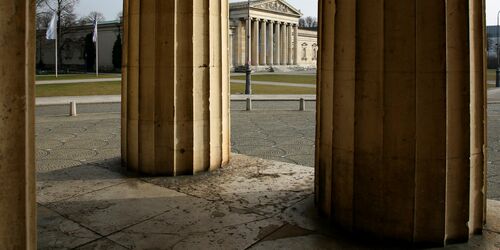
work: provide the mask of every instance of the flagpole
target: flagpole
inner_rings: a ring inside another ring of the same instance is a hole
[[[57,35],[56,33],[55,44],[55,75],[57,79],[58,77],[58,40]]]
[[[98,27],[97,16],[96,19],[96,25],[95,23],[96,27],[95,29],[96,35],[96,77],[100,76],[99,75],[99,46],[98,31]]]

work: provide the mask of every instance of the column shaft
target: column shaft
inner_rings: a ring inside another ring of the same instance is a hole
[[[24,0],[8,0],[0,2],[0,52],[1,56],[0,61],[0,181],[2,187],[0,191],[0,249],[36,249],[36,207],[34,129],[34,107],[35,45],[35,10],[34,1]]]
[[[227,22],[228,6],[227,0],[203,2],[196,0],[170,1],[138,1],[128,0],[124,10],[126,21],[125,37],[127,46],[125,79],[123,83],[125,90],[123,94],[124,134],[122,140],[124,165],[131,170],[152,175],[177,175],[190,174],[215,169],[226,163],[229,158],[229,100],[227,43],[228,21]]]
[[[484,1],[380,1],[320,0],[320,39],[318,96],[316,164],[316,195],[320,211],[344,228],[358,233],[419,243],[441,244],[467,240],[470,234],[481,231],[484,214],[485,118],[484,52]]]
[[[280,59],[280,64],[282,65],[286,65],[287,58],[286,57],[287,45],[286,36],[287,38],[287,33],[286,24],[282,23],[280,28],[281,32],[280,39],[281,37],[280,44],[281,49],[280,54],[281,52]]]
[[[274,65],[280,65],[281,59],[281,33],[280,24],[281,23],[278,22],[274,23],[275,28],[274,33],[275,34],[274,41]]]
[[[298,35],[298,26],[296,23],[294,26],[294,42],[293,59],[293,63],[294,65],[298,65],[298,52],[299,48]]]
[[[235,64],[236,66],[237,60],[237,53],[234,53],[234,48],[233,44],[235,43],[235,36],[231,29],[229,32],[228,49],[229,64],[230,68],[233,68]]]
[[[260,65],[266,65],[267,63],[266,56],[267,58],[267,22],[264,20],[260,20],[260,33],[259,38],[260,44],[259,42],[260,50],[259,55],[260,59],[259,61]]]
[[[236,32],[233,36],[233,50],[235,54],[233,57],[235,61],[233,66],[239,66],[243,65],[244,61],[244,55],[242,58],[244,47],[245,49],[245,44],[241,42],[244,41],[242,38],[245,34],[243,28],[243,23],[240,19],[239,21],[238,19],[236,27]]]
[[[251,64],[252,53],[251,52],[252,44],[251,21],[252,20],[246,19],[245,34],[245,52],[244,50],[245,56],[245,60],[244,65],[249,64]]]
[[[274,23],[270,21],[271,22],[268,22],[268,32],[267,41],[267,64],[269,65],[273,65],[274,63]]]
[[[288,38],[288,59],[287,63],[288,65],[292,65],[293,63],[293,39],[292,26],[293,25],[289,24],[287,29],[288,33],[287,40]]]
[[[255,19],[256,20],[252,20],[252,42],[251,49],[252,53],[251,57],[252,65],[254,66],[258,66],[259,64],[259,21]]]

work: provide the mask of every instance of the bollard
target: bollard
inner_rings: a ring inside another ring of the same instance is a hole
[[[76,102],[72,101],[74,102],[70,102],[70,114],[68,115],[73,116],[77,116]]]
[[[299,111],[305,111],[306,107],[305,100],[304,98],[300,98]]]
[[[252,102],[251,98],[247,98],[246,101],[246,111],[251,111],[252,109]]]

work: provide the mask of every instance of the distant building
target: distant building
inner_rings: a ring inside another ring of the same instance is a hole
[[[94,28],[93,24],[78,26],[67,29],[61,41],[59,41],[59,45],[62,46],[60,59],[63,61],[58,63],[64,65],[59,69],[62,71],[83,72],[87,72],[87,63],[85,59],[85,37],[93,32]],[[99,67],[101,72],[111,72],[119,70],[114,67],[112,57],[112,53],[114,44],[122,30],[121,21],[107,21],[99,24]],[[36,59],[38,71],[53,71],[55,62],[55,44],[54,40],[45,40],[45,30],[39,30],[37,33],[37,50]]]
[[[500,39],[498,38],[499,34],[497,34],[497,26],[496,25],[494,26],[487,26],[487,31],[486,29],[487,35],[487,41],[488,61],[488,68],[493,69],[493,68],[497,68],[498,64],[497,55],[497,44]],[[499,33],[500,31],[500,30],[498,30]]]
[[[299,20],[302,15],[300,11],[285,1],[281,0],[272,1],[266,0],[255,0],[250,2],[250,7],[247,1],[238,2],[230,4],[230,60],[232,69],[238,71],[244,70],[247,59],[254,70],[265,71],[288,70],[307,68],[316,68],[318,51],[317,34],[317,30],[299,28]],[[248,46],[250,53],[247,53],[247,41],[249,35],[251,41]],[[247,31],[248,21],[252,27]]]
[[[311,68],[316,68],[318,52],[317,31],[313,28],[298,28],[299,22],[302,13],[284,0],[252,0],[250,7],[251,30],[250,35],[251,39],[249,59],[253,69],[263,71],[276,71],[299,70]],[[95,71],[87,66],[85,44],[85,37],[93,32],[94,26],[90,24],[66,29],[62,41],[58,41],[62,47],[60,67],[61,72],[67,71],[78,72]],[[246,44],[247,35],[246,24],[248,17],[248,2],[230,3],[229,38],[229,52],[231,70],[243,70],[247,59]],[[112,54],[113,46],[122,30],[121,21],[110,21],[99,24],[99,67],[101,72],[111,72],[121,70],[113,65]],[[45,30],[37,30],[37,71],[54,71],[55,55],[54,51],[55,47],[54,41],[45,39]]]

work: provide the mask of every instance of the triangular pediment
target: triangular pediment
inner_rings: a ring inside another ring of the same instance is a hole
[[[280,13],[285,14],[297,16],[302,16],[302,13],[284,0],[259,0],[251,2],[251,7],[253,8],[260,9],[272,12]]]

